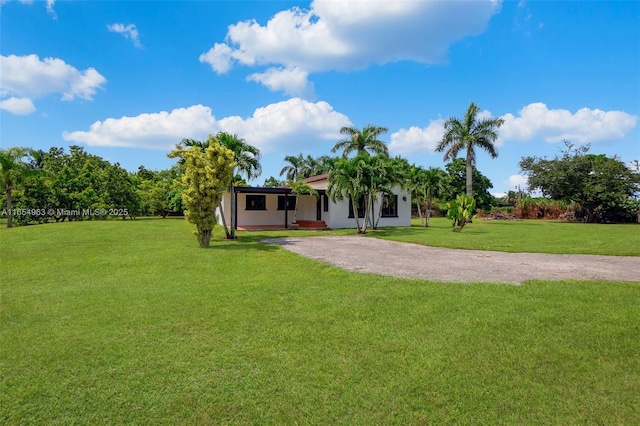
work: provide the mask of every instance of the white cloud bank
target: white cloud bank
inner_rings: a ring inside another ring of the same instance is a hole
[[[604,111],[597,109],[583,108],[574,113],[564,109],[550,109],[543,103],[532,103],[521,109],[517,117],[510,113],[503,115],[504,123],[499,130],[499,138],[496,144],[500,146],[509,141],[526,141],[538,139],[551,143],[559,142],[566,139],[576,143],[592,143],[623,139],[636,125],[639,117],[622,111]],[[399,154],[411,154],[434,151],[444,132],[443,125],[445,120],[439,119],[430,122],[426,128],[412,127],[407,130],[401,129],[391,135],[390,151]],[[486,110],[479,113],[479,118],[486,118],[492,115]]]
[[[76,99],[91,100],[96,91],[106,83],[106,79],[92,67],[81,71],[57,58],[45,58],[41,61],[37,55],[20,56],[13,55],[5,56],[0,56],[0,100],[0,108],[4,109],[15,114],[25,114],[35,111],[33,100],[52,94],[61,94],[61,100],[70,101]]]
[[[266,152],[299,148],[306,145],[311,146],[320,142],[339,139],[339,128],[352,124],[346,116],[336,111],[326,102],[313,103],[297,98],[287,100],[256,109],[251,117],[230,116],[217,120],[212,113],[211,108],[201,105],[175,109],[170,112],[149,113],[131,117],[111,118],[93,123],[88,131],[63,132],[64,140],[78,142],[93,146],[106,146],[169,150],[183,138],[205,139],[208,134],[224,131],[237,134],[251,144]]]
[[[235,64],[247,66],[276,66],[251,75],[249,79],[261,83],[273,91],[284,91],[289,94],[309,93],[310,85],[307,78],[310,73],[331,70],[345,71],[363,69],[372,64],[382,64],[404,60],[430,64],[444,62],[450,44],[466,37],[482,33],[491,17],[500,10],[501,1],[491,0],[460,2],[401,0],[391,1],[350,1],[314,0],[308,10],[296,7],[276,13],[264,26],[253,20],[229,25],[225,43],[215,43],[212,48],[200,56],[200,61],[208,64],[219,74],[228,72]],[[294,79],[282,82],[293,75]]]
[[[115,23],[110,25],[107,24],[107,28],[110,32],[114,32],[122,35],[126,38],[131,39],[133,43],[136,48],[142,49],[143,47],[139,39],[139,33],[137,30],[136,25],[132,24],[127,25],[120,23]]]
[[[506,121],[500,129],[500,140],[511,141],[509,140],[524,141],[534,139],[542,139],[547,142],[559,142],[565,139],[578,143],[587,143],[621,139],[636,126],[639,117],[620,111],[604,111],[597,109],[582,108],[574,113],[564,109],[550,109],[543,103],[532,103],[521,109],[518,117],[508,113],[501,117]]]

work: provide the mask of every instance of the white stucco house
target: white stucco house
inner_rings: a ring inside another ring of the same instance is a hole
[[[355,228],[355,221],[352,206],[348,197],[340,201],[332,202],[327,195],[328,181],[328,173],[301,180],[319,192],[319,198],[312,195],[301,195],[298,206],[297,217],[297,223],[293,224],[295,203],[295,197],[289,187],[268,188],[260,187],[236,187],[233,194],[226,192],[223,197],[222,205],[227,225],[231,225],[231,196],[236,197],[236,217],[234,221],[236,229],[249,229],[259,227],[279,227],[288,228],[292,227],[333,228]],[[410,193],[398,186],[393,187],[393,193],[379,196],[376,202],[376,213],[383,196],[388,200],[383,208],[382,215],[378,223],[378,227],[399,226],[411,226],[411,202]],[[359,217],[364,217],[364,211],[359,211]],[[222,223],[218,209],[218,222]]]

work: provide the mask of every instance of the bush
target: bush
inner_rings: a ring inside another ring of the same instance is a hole
[[[460,232],[464,227],[468,223],[473,219],[476,206],[475,198],[461,194],[456,197],[456,200],[451,201],[446,204],[448,209],[446,216],[452,224],[452,231],[456,232]]]

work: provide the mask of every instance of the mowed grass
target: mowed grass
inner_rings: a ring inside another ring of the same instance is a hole
[[[431,218],[429,228],[421,227],[419,219],[413,219],[411,227],[377,229],[368,234],[374,237],[437,247],[515,252],[552,253],[557,254],[587,254],[629,256],[640,256],[640,223],[616,224],[592,224],[539,220],[507,221],[475,219],[472,224],[468,224],[460,233],[451,232],[450,222],[444,218]]]
[[[199,249],[191,226],[181,219],[48,224],[0,231],[1,302],[0,307],[0,424],[475,424],[640,424],[640,283],[539,281],[517,286],[490,284],[451,284],[350,273],[256,241],[262,236],[281,236],[287,232],[242,233],[239,241],[214,240],[210,249]]]

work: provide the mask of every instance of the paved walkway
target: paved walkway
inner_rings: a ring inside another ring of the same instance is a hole
[[[527,280],[561,280],[566,279],[624,281],[640,282],[640,257],[618,256],[538,254],[534,253],[510,253],[490,251],[447,249],[430,247],[414,244],[396,242],[361,236],[323,236],[300,238],[277,238],[264,240],[264,242],[281,245],[286,249],[304,256],[352,271],[373,273],[390,276],[414,278],[446,282],[485,282],[519,284]]]

